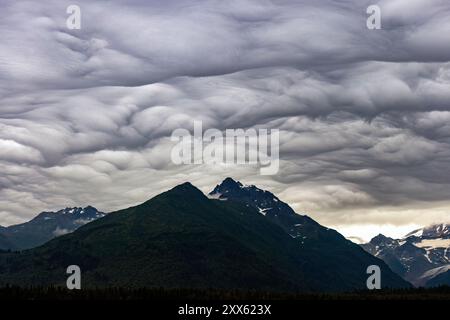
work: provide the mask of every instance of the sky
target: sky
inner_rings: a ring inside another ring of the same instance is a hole
[[[271,191],[301,214],[305,214],[357,241],[366,241],[379,233],[398,238],[419,226],[450,221],[450,4],[447,0],[309,0],[214,0],[52,1],[0,0],[0,225],[6,226],[29,220],[43,210],[57,210],[65,207],[91,205],[108,212],[140,203],[182,182],[189,181],[207,193],[226,176]],[[191,129],[194,121],[201,121],[205,129],[265,128],[280,130],[280,169],[276,175],[261,175],[257,165],[175,165],[170,157],[173,146],[170,136],[178,128]],[[366,25],[368,5],[378,5],[381,10],[381,30],[369,30]],[[67,28],[67,7],[74,4],[81,8],[81,30]]]

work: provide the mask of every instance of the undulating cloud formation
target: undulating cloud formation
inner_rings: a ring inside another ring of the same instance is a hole
[[[0,225],[8,225],[28,220],[41,211],[71,206],[93,205],[106,212],[141,202],[181,182],[190,181],[207,193],[226,175],[268,189],[290,204],[300,213],[305,213],[327,226],[335,228],[347,235],[366,239],[380,232],[398,236],[416,226],[450,221],[450,4],[447,0],[314,0],[262,0],[76,1],[81,10],[81,30],[69,30],[66,25],[68,1],[26,1],[0,0]],[[192,129],[193,121],[202,121],[205,129],[262,128],[280,129],[280,170],[276,176],[261,176],[257,167],[225,165],[174,165],[170,160],[172,131],[178,128]],[[366,25],[368,5],[381,7],[382,30],[369,30]]]

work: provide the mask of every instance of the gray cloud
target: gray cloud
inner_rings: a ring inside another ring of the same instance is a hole
[[[373,1],[296,1],[284,0],[262,1],[78,1],[82,11],[82,30],[68,30],[65,25],[67,3],[59,1],[40,3],[2,0],[0,6],[0,224],[16,223],[30,218],[40,211],[68,206],[97,205],[103,212],[138,203],[178,183],[189,180],[208,192],[221,178],[229,175],[267,188],[279,194],[300,212],[306,212],[324,224],[343,229],[358,225],[392,225],[426,224],[434,220],[448,220],[450,184],[450,89],[450,5],[445,0],[379,1],[382,11],[382,30],[371,31],[366,28],[366,8]],[[274,177],[261,177],[255,167],[174,166],[170,161],[170,133],[177,128],[192,128],[193,120],[202,120],[205,128],[276,128],[281,130],[281,171]]]

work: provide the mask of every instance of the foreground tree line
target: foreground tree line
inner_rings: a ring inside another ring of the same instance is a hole
[[[308,294],[302,293],[294,294],[254,291],[229,290],[207,289],[179,289],[147,288],[131,289],[115,287],[77,290],[69,290],[63,287],[32,287],[26,288],[14,286],[7,286],[0,289],[0,300],[170,300],[251,300],[255,301],[286,300],[398,300],[450,300],[450,287],[446,286],[426,289],[424,288],[408,289],[361,291],[346,293],[331,293],[327,294],[319,293],[312,293]]]

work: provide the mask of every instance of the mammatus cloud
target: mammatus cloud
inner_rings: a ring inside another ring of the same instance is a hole
[[[449,219],[450,167],[450,4],[445,0],[335,1],[111,1],[78,1],[82,14],[82,30],[67,30],[66,23],[68,3],[58,1],[34,2],[5,0],[0,6],[0,224],[17,223],[36,215],[38,211],[91,204],[107,211],[138,203],[178,183],[189,180],[208,192],[222,177],[229,176],[270,189],[301,212],[308,214],[327,226],[336,227],[347,235],[368,236],[382,229],[392,233],[409,227]],[[241,166],[174,165],[170,160],[171,132],[178,128],[192,129],[193,121],[202,121],[205,128],[267,128],[281,130],[281,165],[278,175],[269,177],[258,176],[258,168]],[[382,11],[382,30],[366,29],[366,7],[377,3]]]

